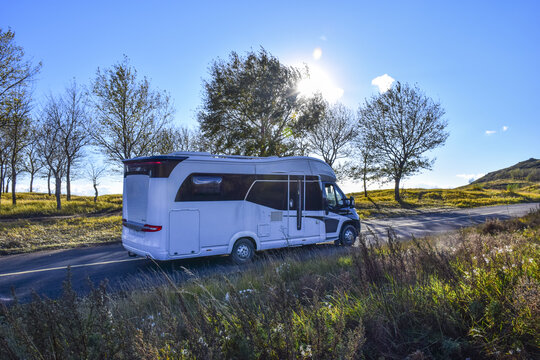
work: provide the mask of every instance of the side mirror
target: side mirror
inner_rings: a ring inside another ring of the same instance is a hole
[[[354,198],[352,195],[349,199],[349,204],[351,208],[354,208],[355,207],[355,203]]]

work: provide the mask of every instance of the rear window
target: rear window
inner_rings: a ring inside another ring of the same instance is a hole
[[[139,161],[135,160],[124,161],[124,177],[131,175],[146,175],[153,178],[167,178],[179,162],[184,159],[174,159],[161,160],[158,159],[154,160],[143,160]]]

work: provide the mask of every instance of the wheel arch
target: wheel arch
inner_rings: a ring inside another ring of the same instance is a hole
[[[229,241],[228,250],[227,248],[227,253],[231,253],[235,243],[240,239],[245,238],[246,238],[252,242],[254,247],[256,251],[260,249],[260,243],[258,238],[255,233],[248,231],[243,231],[237,233],[233,235]]]

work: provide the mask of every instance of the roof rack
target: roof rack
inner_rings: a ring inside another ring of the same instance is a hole
[[[202,156],[227,159],[227,158],[234,159],[245,159],[249,160],[262,159],[267,159],[278,158],[278,156],[262,157],[247,156],[237,155],[227,155],[211,154],[207,152],[174,152],[169,154],[169,155],[173,155]]]

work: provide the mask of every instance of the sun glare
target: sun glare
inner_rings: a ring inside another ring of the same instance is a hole
[[[331,103],[334,103],[342,97],[344,90],[336,86],[328,74],[318,67],[309,66],[310,77],[299,82],[297,88],[301,95],[308,97],[320,92],[324,99]]]

